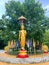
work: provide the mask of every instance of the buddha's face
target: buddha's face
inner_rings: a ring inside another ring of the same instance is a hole
[[[24,25],[22,23],[21,28],[23,31],[24,29]]]

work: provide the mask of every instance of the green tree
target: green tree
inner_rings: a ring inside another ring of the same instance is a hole
[[[30,38],[34,38],[36,42],[37,40],[41,42],[43,41],[43,33],[45,32],[45,28],[43,24],[41,23],[44,23],[45,19],[45,14],[41,4],[38,2],[40,1],[36,2],[34,1],[36,0],[25,0],[24,5],[24,7],[25,15],[28,20],[27,25],[26,23],[27,28],[26,26],[27,30],[29,39]]]
[[[11,1],[7,1],[9,2],[5,4],[6,12],[4,16],[2,18],[5,22],[5,24],[7,27],[4,32],[5,32],[5,35],[6,39],[18,39],[18,34],[20,27],[18,20],[17,22],[18,17],[20,17],[22,15],[26,17],[27,19],[25,26],[25,28],[27,31],[27,38],[32,39],[34,38],[36,42],[37,40],[41,42],[43,41],[43,33],[45,32],[45,28],[43,24],[45,21],[45,14],[41,4],[38,2],[40,1],[36,2],[34,1],[36,0],[24,0],[24,2],[22,3],[18,1],[12,0]],[[13,34],[13,31],[17,33]]]
[[[46,44],[49,48],[49,29],[45,31],[43,40],[43,44]]]

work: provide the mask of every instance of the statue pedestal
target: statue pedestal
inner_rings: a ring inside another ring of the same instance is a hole
[[[48,52],[43,52],[46,54],[48,54]]]
[[[28,56],[27,51],[22,49],[21,51],[20,49],[18,56],[16,57],[21,58],[28,58]]]

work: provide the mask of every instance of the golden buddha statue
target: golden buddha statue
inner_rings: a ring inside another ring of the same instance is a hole
[[[19,39],[21,47],[22,48],[26,47],[25,46],[26,38],[26,30],[24,30],[24,26],[22,22],[21,29],[19,32]]]
[[[19,17],[18,19],[21,24],[21,30],[19,32],[19,39],[21,47],[21,48],[17,57],[20,58],[27,58],[28,57],[27,50],[25,50],[24,46],[25,48],[26,38],[26,30],[24,30],[24,23],[26,20],[27,19],[23,16]]]

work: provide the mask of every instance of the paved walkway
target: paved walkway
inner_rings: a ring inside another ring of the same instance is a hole
[[[42,63],[34,64],[12,64],[8,63],[0,62],[0,65],[49,65],[49,62]]]
[[[4,50],[0,50],[0,53],[4,53],[5,51]]]
[[[2,62],[0,62],[0,65],[49,65],[49,62],[40,63],[34,64],[14,64]],[[16,56],[9,55],[4,53],[5,51],[4,50],[0,50],[0,56],[7,57],[11,57],[15,58]],[[34,57],[38,57],[39,56],[39,57],[43,55],[36,55],[38,56],[34,56]],[[33,56],[29,56],[32,58]],[[49,55],[49,54],[48,53],[48,55]]]

